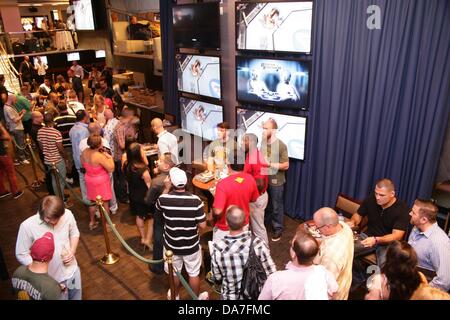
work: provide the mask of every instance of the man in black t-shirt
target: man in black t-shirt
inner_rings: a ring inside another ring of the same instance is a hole
[[[407,205],[396,197],[394,183],[389,179],[385,178],[378,181],[376,184],[374,193],[364,200],[357,213],[354,213],[351,220],[354,225],[359,225],[363,217],[368,216],[367,231],[360,236],[361,241],[355,243],[354,255],[355,259],[354,268],[354,278],[359,276],[355,275],[356,269],[361,269],[356,266],[358,263],[357,259],[375,251],[377,258],[377,266],[382,267],[385,261],[386,250],[388,245],[392,242],[396,240],[400,241],[404,238],[409,226],[409,209]]]

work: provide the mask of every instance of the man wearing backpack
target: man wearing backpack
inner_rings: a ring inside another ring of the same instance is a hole
[[[249,255],[251,246],[257,258],[261,263],[266,274],[251,272],[246,273],[247,276],[256,275],[256,279],[247,278],[246,285],[253,281],[254,283],[261,285],[258,289],[260,292],[263,280],[271,274],[276,271],[276,267],[270,255],[269,248],[260,238],[256,237],[252,239],[251,232],[244,229],[246,220],[246,214],[239,206],[230,206],[226,212],[226,221],[230,231],[228,235],[225,235],[223,239],[213,243],[212,258],[211,257],[212,271],[212,279],[216,281],[222,281],[221,296],[221,300],[235,300],[244,299],[241,296],[241,287],[242,281]]]

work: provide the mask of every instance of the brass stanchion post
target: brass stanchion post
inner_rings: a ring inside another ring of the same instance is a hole
[[[34,179],[33,183],[31,185],[32,188],[37,189],[41,184],[37,174],[36,164],[34,160],[33,151],[31,143],[31,140],[28,136],[26,139],[26,144],[30,153],[31,157],[32,169],[33,169]]]
[[[176,298],[175,287],[173,269],[173,252],[170,250],[166,250],[165,253],[166,261],[168,265],[168,269],[169,275],[168,273],[169,280],[169,284],[171,292],[171,300],[175,300]]]
[[[61,187],[59,182],[59,178],[56,166],[57,165],[53,162],[52,161],[51,168],[51,169],[56,186],[56,189],[58,189],[53,191],[56,191],[58,196],[64,201],[64,197],[63,190],[61,190]]]
[[[107,265],[111,265],[119,261],[119,255],[112,252],[111,252],[108,234],[107,234],[105,214],[103,208],[103,201],[101,196],[97,196],[96,199],[96,205],[97,205],[101,215],[102,224],[105,242],[106,248],[106,254],[101,258],[100,262]]]

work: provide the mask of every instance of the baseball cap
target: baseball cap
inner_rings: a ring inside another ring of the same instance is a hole
[[[169,175],[172,183],[175,187],[180,187],[186,185],[187,181],[187,177],[185,172],[182,170],[176,167],[174,167],[169,171]]]
[[[32,246],[30,250],[30,254],[33,259],[34,260],[42,262],[46,262],[52,259],[54,252],[55,247],[54,244],[54,238],[52,233],[50,232],[46,232],[43,236],[35,241]]]

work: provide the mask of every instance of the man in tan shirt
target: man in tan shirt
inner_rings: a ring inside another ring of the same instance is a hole
[[[354,247],[353,233],[350,227],[345,222],[340,222],[337,213],[331,208],[324,207],[314,213],[314,221],[316,228],[322,235],[319,252],[314,261],[315,264],[319,264],[323,266],[334,275],[339,287],[338,291],[333,296],[334,300],[347,300],[352,280],[352,270]]]

